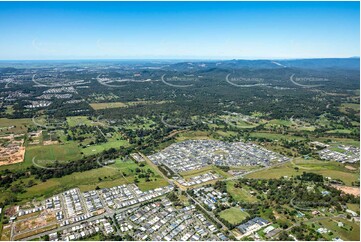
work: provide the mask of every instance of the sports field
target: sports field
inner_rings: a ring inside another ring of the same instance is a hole
[[[237,207],[233,207],[228,209],[227,209],[220,212],[219,216],[224,219],[228,221],[230,223],[234,225],[238,225],[239,224],[249,216],[249,214],[241,210],[241,209]]]

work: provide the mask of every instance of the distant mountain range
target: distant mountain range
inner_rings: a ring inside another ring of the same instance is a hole
[[[341,69],[360,70],[360,58],[321,58],[319,59],[298,59],[276,60],[236,60],[214,61],[190,61],[186,62],[176,63],[170,66],[170,68],[179,69],[191,69],[214,68],[251,68],[258,69],[260,68],[265,69],[288,68],[316,69],[325,69],[332,68]]]
[[[248,60],[244,59],[224,60],[140,60],[115,60],[97,59],[91,60],[36,60],[32,61],[28,60],[24,61],[19,60],[13,61],[8,61],[4,60],[0,61],[0,71],[10,71],[6,68],[19,68],[32,66],[37,67],[63,66],[68,64],[70,66],[92,66],[113,64],[123,66],[129,64],[133,65],[135,64],[146,69],[156,69],[184,71],[193,71],[215,69],[237,69],[241,68],[254,69],[270,69],[289,68],[312,69],[331,69],[356,70],[360,70],[360,57],[353,57],[351,58],[329,58],[303,59],[263,60]]]

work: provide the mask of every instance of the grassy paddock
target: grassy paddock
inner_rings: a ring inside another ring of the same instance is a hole
[[[226,172],[225,172],[219,168],[213,165],[209,165],[209,166],[204,167],[200,169],[188,171],[180,173],[180,174],[184,179],[188,179],[192,177],[204,174],[211,171],[215,172],[225,178],[232,176]]]
[[[358,103],[342,103],[339,109],[340,109],[341,112],[348,113],[347,109],[350,109],[356,112],[357,113],[361,112],[360,111],[360,104]]]
[[[208,132],[202,131],[189,131],[187,132],[179,133],[177,136],[177,141],[191,140],[196,139],[194,140],[200,139],[198,140],[212,139],[210,134]]]
[[[264,138],[274,140],[279,140],[283,139],[288,140],[304,140],[305,138],[299,136],[287,135],[280,134],[274,133],[258,132],[254,132],[250,134],[250,137],[257,138]]]
[[[92,145],[81,150],[84,154],[85,156],[89,156],[95,154],[97,154],[105,150],[107,150],[111,148],[114,148],[119,149],[121,145],[122,146],[129,146],[129,143],[125,140],[110,140],[108,142],[96,145]]]
[[[141,190],[148,190],[167,185],[167,183],[153,168],[148,165],[141,167],[133,161],[128,161],[124,162],[117,159],[116,163],[109,166],[82,172],[78,172],[59,178],[53,178],[44,182],[36,181],[37,185],[28,188],[25,193],[20,194],[19,198],[23,200],[28,200],[35,197],[40,198],[46,198],[61,192],[75,187],[79,187],[81,191],[86,191],[95,189],[98,185],[101,188],[111,187],[134,182],[136,174],[135,169],[138,168],[145,170],[151,169],[155,175],[151,177],[152,181],[146,182],[144,178],[138,179],[139,181],[138,185]]]
[[[55,145],[35,146],[27,147],[25,157],[25,161],[31,164],[33,157],[36,157],[36,160],[61,160],[68,161],[80,159],[82,157],[80,153],[80,151],[76,143],[73,142],[68,144],[60,145],[59,144]]]
[[[235,181],[228,181],[226,185],[227,188],[227,192],[231,195],[234,200],[244,202],[256,202],[257,200],[257,198],[249,193],[250,192],[248,188],[245,187],[241,188],[235,188],[234,185],[237,182]]]
[[[26,119],[14,119],[0,118],[0,135],[11,134],[27,133],[27,127],[31,125],[32,124],[32,120],[30,119],[24,118]],[[14,126],[13,128],[8,128],[11,127]]]
[[[311,172],[315,173],[320,174],[326,177],[330,177],[333,179],[338,179],[342,180],[345,184],[349,186],[353,182],[358,180],[359,176],[358,172],[352,172],[343,166],[345,165],[335,162],[322,161],[314,160],[304,160],[299,158],[291,162],[285,163],[284,165],[263,170],[246,175],[247,178],[266,179],[279,178],[285,176],[293,176],[300,175],[304,172]],[[299,167],[299,171],[296,170],[295,167]]]
[[[139,105],[161,104],[173,102],[171,101],[134,101],[132,102],[112,102],[94,103],[90,103],[90,105],[94,110],[98,110],[116,108],[122,108],[134,106]]]
[[[126,103],[120,102],[109,102],[105,103],[90,103],[90,106],[95,110],[107,109],[112,108],[118,108],[127,107]]]

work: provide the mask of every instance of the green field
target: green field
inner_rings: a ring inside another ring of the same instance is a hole
[[[227,185],[227,192],[231,195],[234,200],[244,202],[253,202],[257,201],[257,198],[254,196],[250,194],[250,189],[246,187],[240,188],[235,188],[234,185],[237,182],[235,181],[228,181],[226,187]]]
[[[224,132],[226,131],[217,130],[219,131],[216,131],[217,134],[224,137],[228,137],[237,135],[237,134],[236,132],[230,131]]]
[[[72,142],[73,143],[63,144],[47,145],[35,146],[31,146],[26,148],[25,158],[25,162],[27,163],[31,163],[34,156],[35,158],[36,156],[36,160],[49,160],[70,161],[80,159],[82,156],[78,147],[76,143]]]
[[[222,218],[226,220],[230,223],[234,225],[238,225],[239,224],[249,216],[249,214],[236,207],[232,207],[232,208],[227,209],[220,212],[219,215]]]
[[[360,204],[355,204],[347,203],[347,207],[351,210],[355,212],[360,212]]]
[[[154,127],[156,123],[153,120],[145,118],[137,117],[137,119],[133,120],[128,120],[126,124],[122,126],[125,128],[130,129],[150,129],[154,128],[153,125]]]
[[[119,149],[120,146],[124,146],[125,147],[129,145],[129,143],[125,140],[111,140],[107,142],[97,145],[92,145],[88,147],[84,148],[81,149],[85,156],[87,156],[99,153],[105,150],[107,150],[111,148],[114,148]]]
[[[333,130],[326,131],[326,133],[333,134],[349,134],[353,131],[349,129],[335,129]]]
[[[10,105],[6,106],[6,109],[5,114],[7,114],[12,115],[14,112],[13,105]]]
[[[299,158],[294,160],[294,162],[289,162],[281,166],[275,167],[268,169],[263,170],[246,175],[247,178],[266,179],[279,178],[285,176],[294,176],[302,174],[302,172],[311,172],[315,173],[320,174],[326,177],[330,177],[333,179],[339,179],[343,181],[346,185],[350,186],[352,182],[356,182],[359,178],[359,174],[357,171],[353,172],[344,167],[346,165],[336,162],[326,161],[310,160],[306,160]],[[299,168],[298,173],[295,169],[295,166]]]
[[[293,122],[289,120],[273,119],[269,121],[265,126],[266,127],[270,127],[276,125],[276,126],[279,125],[286,126],[288,127],[292,125],[293,123]]]
[[[326,228],[332,231],[333,235],[331,236],[327,234],[325,235],[327,239],[331,240],[331,239],[335,237],[339,237],[344,240],[347,241],[360,241],[360,224],[358,223],[351,222],[345,219],[338,218],[336,219],[325,219],[315,223],[317,228],[321,227]],[[337,222],[342,222],[344,225],[344,227],[338,227]]]
[[[35,162],[41,165],[49,164],[49,162],[57,160],[66,162],[80,159],[82,156],[80,150],[75,142],[70,142],[66,144],[44,145],[38,145],[30,146],[26,147],[25,157],[24,162],[4,166],[0,166],[0,170],[8,169],[13,170],[22,169],[33,165],[32,161],[34,157]]]
[[[279,140],[283,139],[288,140],[304,140],[305,138],[299,136],[287,135],[274,133],[258,132],[252,132],[250,135],[250,137],[259,138],[265,138],[273,140]]]
[[[98,110],[112,108],[116,108],[127,107],[127,105],[125,103],[121,102],[108,102],[106,103],[90,103],[90,105],[94,110]]]
[[[342,144],[345,145],[349,145],[356,146],[356,147],[360,146],[360,141],[346,138],[341,138],[333,137],[332,139],[332,143],[330,143],[330,145],[335,146]],[[318,138],[314,140],[326,143],[325,142],[329,139],[327,138]]]
[[[67,117],[67,122],[70,127],[72,127],[84,124],[90,126],[99,125],[99,123],[95,123],[91,120],[89,120],[87,116],[73,116],[71,117]]]
[[[177,138],[177,141],[191,140],[193,139],[197,140],[197,139],[201,140],[208,139],[212,139],[209,133],[204,131],[186,131],[188,132],[183,132],[177,135],[176,140]]]
[[[82,172],[78,172],[59,178],[53,178],[44,182],[36,181],[37,185],[28,188],[25,193],[20,194],[18,198],[28,200],[34,198],[45,198],[69,189],[76,187],[80,188],[81,191],[86,191],[95,189],[98,185],[101,188],[111,187],[126,184],[133,183],[136,175],[135,169],[138,168],[145,170],[150,169],[155,173],[150,182],[145,182],[145,178],[140,178],[138,185],[141,190],[148,190],[167,185],[169,184],[148,165],[141,167],[133,161],[128,161],[124,162],[117,159],[116,163],[109,166]]]
[[[123,102],[112,102],[94,103],[90,103],[90,106],[95,110],[107,109],[114,108],[121,108],[139,105],[159,104],[169,103],[173,101],[154,101],[148,100],[150,101],[141,101]]]
[[[9,134],[13,134],[26,133],[27,131],[27,127],[31,125],[32,125],[32,123],[31,119],[14,119],[0,118],[0,135]],[[12,126],[15,126],[12,128],[8,128]]]
[[[342,103],[340,107],[340,111],[346,113],[348,113],[347,109],[350,109],[354,111],[359,114],[360,110],[360,104],[358,103]]]
[[[187,180],[188,179],[192,177],[204,174],[212,171],[220,175],[225,178],[232,176],[229,173],[225,172],[219,168],[213,165],[209,165],[211,166],[202,167],[201,169],[193,170],[185,172],[181,172],[180,174],[183,178]]]

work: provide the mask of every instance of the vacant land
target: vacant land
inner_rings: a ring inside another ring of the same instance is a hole
[[[120,146],[128,146],[129,144],[127,141],[123,140],[112,140],[105,143],[100,144],[96,145],[92,145],[81,150],[84,154],[86,156],[87,156],[99,153],[105,150],[107,150],[111,148],[115,148],[119,150]]]
[[[35,146],[33,146],[27,147],[25,157],[25,161],[28,163],[32,163],[32,160],[35,156],[35,160],[40,160],[55,161],[55,160],[62,161],[67,161],[76,160],[81,158],[80,150],[75,142],[70,142],[72,143],[57,145]]]
[[[188,132],[183,132],[177,135],[177,141],[181,141],[195,139],[203,140],[206,139],[212,139],[209,133],[204,131],[186,131]]]
[[[351,194],[355,196],[360,196],[360,188],[358,187],[343,186],[337,185],[332,186],[335,187],[337,189],[342,191],[347,194]]]
[[[11,237],[10,239],[11,235],[11,225],[4,225],[4,228],[3,226],[2,231],[0,239],[2,241],[10,241]]]
[[[305,138],[299,136],[287,135],[274,133],[258,132],[252,132],[250,135],[251,137],[256,138],[264,138],[272,140],[304,140]]]
[[[120,102],[109,102],[105,103],[90,103],[90,105],[94,110],[98,110],[112,108],[116,108],[127,107],[126,103]]]
[[[358,103],[342,103],[340,107],[340,111],[346,113],[350,112],[347,110],[352,110],[356,113],[359,114],[360,110],[360,104]]]
[[[79,187],[81,191],[86,191],[96,189],[96,187],[103,188],[117,186],[119,185],[132,183],[135,181],[137,173],[136,168],[146,171],[151,170],[155,174],[150,177],[150,181],[146,182],[144,178],[138,178],[138,185],[141,190],[148,190],[167,185],[167,182],[151,167],[147,165],[141,166],[130,160],[125,161],[116,160],[115,164],[92,170],[82,172],[78,172],[59,178],[53,178],[44,182],[36,181],[37,185],[31,187],[26,190],[27,191],[19,196],[23,199],[31,199],[35,197],[41,198],[45,198],[61,192],[75,187]]]
[[[228,173],[213,165],[209,165],[211,166],[202,167],[201,169],[193,170],[192,170],[185,172],[180,173],[180,174],[183,178],[187,180],[188,179],[192,177],[201,175],[206,173],[210,171],[212,171],[219,174],[220,175],[225,178],[232,176]]]
[[[139,105],[159,104],[162,104],[172,102],[170,101],[134,101],[130,102],[113,102],[95,103],[90,103],[90,105],[94,110],[98,110],[116,108],[121,108]]]
[[[75,116],[71,117],[67,117],[67,122],[70,127],[72,127],[80,125],[88,125],[90,126],[99,125],[99,123],[93,121],[86,116]]]
[[[0,135],[9,134],[13,134],[26,133],[27,131],[28,126],[32,124],[32,123],[31,119],[14,119],[0,118]]]
[[[51,225],[34,230],[20,234],[19,234],[15,236],[14,235],[14,240],[20,240],[24,238],[30,237],[30,236],[45,232],[46,231],[54,229],[58,227],[58,225],[56,224],[52,224],[54,225]]]
[[[238,188],[234,187],[235,181],[228,181],[227,184],[227,192],[231,195],[234,200],[242,202],[253,202],[257,201],[257,198],[254,196],[250,194],[250,189],[247,187]]]
[[[315,173],[320,174],[326,177],[330,177],[333,179],[339,179],[343,181],[346,185],[350,186],[352,182],[358,181],[359,177],[358,172],[353,172],[347,169],[343,164],[335,162],[322,161],[314,160],[306,160],[299,158],[291,162],[285,163],[284,165],[263,170],[246,175],[247,178],[266,179],[279,178],[285,176],[293,176],[300,175],[304,172],[311,172]],[[298,167],[298,171],[294,168]]]

